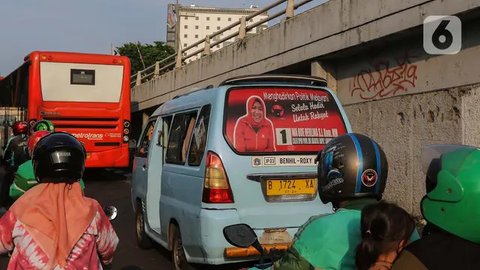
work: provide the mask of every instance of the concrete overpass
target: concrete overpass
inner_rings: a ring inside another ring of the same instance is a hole
[[[420,157],[421,146],[430,143],[460,143],[480,145],[480,83],[480,2],[476,0],[332,0],[278,24],[257,35],[248,37],[241,41],[137,86],[132,89],[132,109],[137,126],[154,108],[175,96],[196,88],[218,83],[232,76],[260,73],[278,73],[309,74],[327,78],[329,86],[335,90],[346,109],[354,130],[372,136],[382,145],[390,161],[389,181],[386,198],[399,203],[412,212],[419,214],[419,202],[424,192],[424,177],[421,170]],[[429,15],[457,15],[462,21],[462,50],[456,55],[428,55],[423,48],[423,20]]]

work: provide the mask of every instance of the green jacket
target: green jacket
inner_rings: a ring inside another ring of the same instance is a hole
[[[29,189],[34,186],[38,184],[38,183],[34,174],[32,160],[28,160],[21,164],[18,168],[15,174],[14,180],[11,186],[10,185],[9,196],[14,200],[18,199],[22,195]],[[80,179],[80,184],[83,191],[85,187],[84,183],[82,179]]]
[[[293,245],[289,248],[284,256],[280,260],[276,261],[271,269],[278,270],[287,270],[342,269],[355,269],[355,254],[357,245],[361,242],[360,227],[361,208],[369,204],[376,203],[375,199],[359,199],[350,202],[344,207],[332,214],[321,215],[312,217],[303,225],[298,230],[293,240]]]
[[[367,205],[377,203],[375,199],[365,198],[350,201],[342,208],[332,214],[322,215],[312,217],[299,229],[294,238],[292,247],[289,248],[284,256],[279,260],[275,262],[272,269],[277,270],[312,270],[316,269],[331,270],[337,269],[346,270],[356,270],[355,259],[356,249],[361,240],[360,224],[361,216],[361,209]],[[412,234],[412,239],[415,240],[419,238],[417,231]]]

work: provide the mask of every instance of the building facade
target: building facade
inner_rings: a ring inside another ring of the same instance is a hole
[[[224,8],[202,7],[193,5],[187,6],[169,4],[168,8],[167,25],[167,45],[177,48],[184,49],[207,36],[210,36],[210,45],[239,30],[239,26],[236,26],[218,35],[213,34],[247,16],[259,11],[258,7],[252,6],[249,8]],[[235,41],[235,38],[232,38],[211,47],[211,52],[229,45]],[[258,22],[268,17],[268,13],[263,13],[251,19],[246,22],[247,26]],[[250,30],[247,34],[255,34],[268,27],[266,22]],[[203,48],[205,44],[200,44],[185,52],[183,56],[188,55]],[[187,62],[197,59],[201,55],[200,54],[188,59]],[[177,12],[174,11],[177,6]]]

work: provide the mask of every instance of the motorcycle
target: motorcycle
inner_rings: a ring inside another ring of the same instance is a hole
[[[260,254],[260,259],[259,263],[254,264],[254,267],[261,269],[266,269],[272,266],[274,262],[281,258],[285,252],[281,250],[271,249],[267,255],[264,249],[261,245],[256,234],[252,228],[249,225],[241,223],[243,224],[237,224],[231,225],[224,227],[223,232],[225,238],[231,245],[242,248],[247,248],[251,246],[255,248]]]

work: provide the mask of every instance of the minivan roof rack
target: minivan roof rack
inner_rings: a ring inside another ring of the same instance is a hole
[[[326,87],[328,82],[323,78],[303,75],[283,74],[261,74],[259,75],[250,75],[240,76],[228,79],[220,83],[219,86],[226,85],[242,85],[256,83],[293,83],[302,85],[317,86]]]
[[[191,94],[195,92],[201,91],[202,90],[209,89],[214,87],[213,85],[209,85],[205,87],[195,88],[193,88],[193,89],[186,93],[174,96],[172,99],[174,99],[184,96]]]

